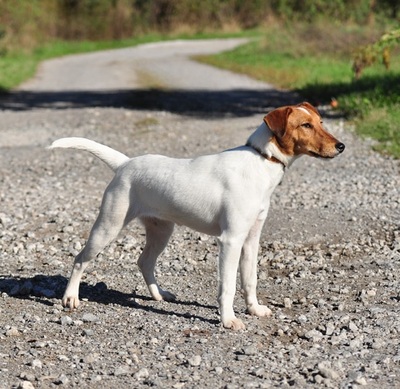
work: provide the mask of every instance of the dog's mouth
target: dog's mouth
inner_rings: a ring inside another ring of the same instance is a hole
[[[332,159],[336,157],[339,153],[337,153],[334,155],[325,155],[319,154],[314,151],[310,150],[308,150],[309,155],[312,157],[322,159]]]
[[[317,158],[324,159],[333,159],[336,155],[333,156],[329,155],[322,155],[310,150],[308,151],[310,156]]]

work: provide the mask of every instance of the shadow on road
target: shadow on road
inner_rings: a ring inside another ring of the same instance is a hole
[[[140,90],[88,91],[37,92],[23,91],[13,92],[0,96],[0,109],[20,111],[42,108],[48,108],[56,110],[91,107],[106,107],[123,108],[139,110],[146,110],[167,111],[172,113],[203,117],[216,116],[246,116],[259,113],[265,113],[267,109],[283,105],[297,103],[298,101],[292,92],[266,89],[262,90],[241,89],[216,91],[196,90],[191,91],[183,90],[142,89]]]

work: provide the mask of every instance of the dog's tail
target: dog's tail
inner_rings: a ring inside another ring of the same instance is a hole
[[[104,162],[114,171],[115,171],[123,164],[130,159],[124,154],[109,147],[96,142],[85,138],[73,137],[59,139],[53,142],[51,146],[47,147],[50,149],[57,148],[71,148],[85,150],[91,153],[100,159]]]

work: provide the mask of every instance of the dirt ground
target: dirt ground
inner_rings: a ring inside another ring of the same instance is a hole
[[[340,388],[394,388],[400,386],[399,306],[400,252],[400,187],[399,162],[371,151],[371,143],[355,137],[347,123],[320,106],[326,126],[347,146],[344,154],[329,163],[304,156],[289,169],[273,196],[270,213],[262,236],[259,259],[259,298],[273,310],[272,318],[260,319],[246,315],[239,285],[234,307],[247,329],[236,333],[221,327],[217,310],[216,245],[214,239],[179,226],[159,262],[157,273],[161,285],[178,295],[176,303],[152,302],[135,262],[145,243],[142,227],[133,223],[90,266],[81,285],[82,306],[74,312],[65,311],[59,303],[75,256],[84,245],[99,206],[103,192],[112,175],[104,165],[86,152],[45,149],[55,139],[66,136],[82,136],[97,140],[132,156],[153,152],[182,158],[215,152],[243,144],[271,108],[299,101],[298,97],[249,78],[190,61],[192,55],[228,49],[242,42],[237,40],[153,43],[135,48],[67,57],[44,63],[37,76],[9,96],[1,97],[0,107],[0,388],[102,387],[223,388],[321,387]]]

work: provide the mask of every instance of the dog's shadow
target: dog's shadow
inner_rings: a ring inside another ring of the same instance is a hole
[[[166,303],[162,302],[156,302],[149,297],[133,293],[124,293],[113,289],[109,289],[104,282],[100,282],[95,285],[91,285],[81,281],[80,288],[80,298],[89,301],[104,305],[108,305],[113,304],[154,313],[160,315],[173,315],[177,317],[192,319],[197,319],[203,322],[207,322],[214,325],[219,323],[219,320],[214,319],[210,319],[187,312],[182,313],[175,310],[168,310],[164,308]],[[64,276],[58,275],[36,275],[32,277],[21,277],[5,275],[0,275],[0,294],[5,293],[12,298],[37,301],[45,305],[52,306],[55,304],[53,299],[61,300],[68,281]],[[167,304],[175,305],[202,308],[217,312],[218,308],[212,305],[206,305],[193,301],[188,301],[176,300]]]

